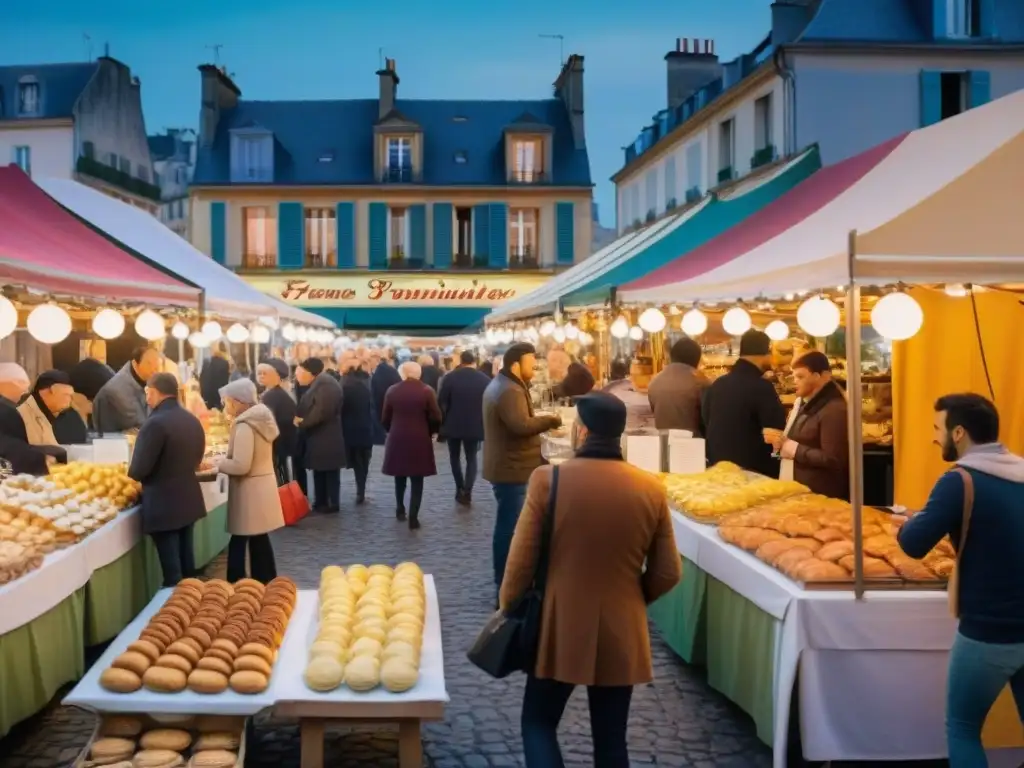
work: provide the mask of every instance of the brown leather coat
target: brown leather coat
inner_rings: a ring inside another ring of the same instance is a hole
[[[798,444],[794,462],[794,480],[807,486],[816,493],[835,498],[849,500],[849,461],[847,404],[843,391],[834,383],[829,383],[817,394],[802,405],[787,437]]]
[[[522,382],[501,371],[488,385],[483,395],[484,439],[482,472],[484,479],[493,483],[526,484],[533,470],[542,463],[540,434],[554,426],[555,422],[550,416],[534,416],[530,395]]]

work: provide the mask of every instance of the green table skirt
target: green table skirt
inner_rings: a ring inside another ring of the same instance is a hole
[[[144,537],[134,548],[113,562],[94,571],[84,589],[86,597],[85,630],[85,646],[89,647],[110,641],[120,633],[148,603],[160,588],[162,581],[160,565],[151,539]]]
[[[777,620],[687,559],[683,557],[683,578],[679,585],[649,608],[649,614],[668,645],[687,663],[707,666],[708,683],[749,714],[755,722],[758,738],[770,747],[774,739],[774,687]]]

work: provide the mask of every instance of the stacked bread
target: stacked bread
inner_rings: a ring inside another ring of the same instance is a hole
[[[329,566],[322,571],[319,592],[319,622],[304,677],[308,688],[319,692],[332,691],[344,682],[354,692],[370,691],[382,683],[387,690],[398,693],[411,689],[418,680],[426,606],[422,571],[415,563],[402,563],[394,568],[384,565],[354,565],[345,570],[338,566]]]
[[[233,586],[221,580],[203,582],[196,579],[183,580],[136,640],[100,676],[100,685],[111,692],[130,693],[144,686],[153,692],[176,693],[188,688],[196,693],[215,694],[230,689],[243,694],[261,693],[268,687],[273,665],[296,600],[297,589],[291,580],[280,576],[266,586],[252,579],[243,579]]]
[[[182,718],[171,727],[160,725],[151,728],[148,720],[120,715],[106,717],[100,726],[99,737],[89,746],[89,768],[104,766],[111,768],[181,768],[187,764],[188,768],[233,768],[237,763],[243,737],[244,721],[238,718],[220,717]]]

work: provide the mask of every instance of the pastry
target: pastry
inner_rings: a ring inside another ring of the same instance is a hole
[[[229,677],[221,672],[205,669],[196,669],[188,675],[187,682],[188,688],[196,693],[205,694],[216,694],[225,691],[228,687],[229,681]]]
[[[161,749],[148,749],[137,752],[132,759],[134,768],[177,768],[184,765],[184,760],[180,753],[174,751]]]
[[[863,549],[864,553],[873,557],[884,557],[895,551],[898,551],[898,545],[894,538],[886,534],[879,534],[865,539],[863,543]]]
[[[271,666],[264,658],[254,655],[241,655],[234,660],[233,667],[234,671],[256,671],[267,677],[271,675]]]
[[[141,677],[146,670],[152,663],[148,657],[140,652],[132,651],[126,651],[115,658],[111,665],[113,667],[128,670]]]
[[[755,528],[751,528],[745,530],[738,538],[737,545],[746,551],[751,552],[756,552],[761,545],[767,542],[781,540],[787,537],[777,531]]]
[[[269,684],[269,679],[259,672],[248,670],[236,671],[230,678],[229,683],[231,688],[236,692],[242,694],[257,694],[265,691]]]
[[[820,529],[813,534],[813,538],[824,543],[849,540],[847,534],[833,527],[826,527]]]
[[[935,574],[922,562],[914,559],[901,552],[890,554],[887,559],[901,577],[910,581],[935,581]]]
[[[90,748],[90,756],[92,760],[105,764],[117,762],[130,759],[135,752],[135,743],[133,739],[117,737],[105,737],[95,740]]]
[[[100,731],[103,736],[109,736],[125,738],[133,738],[138,736],[142,730],[142,721],[134,717],[118,715],[113,715],[104,718]]]
[[[939,579],[948,579],[952,573],[955,567],[955,560],[946,557],[938,558],[926,563]]]
[[[157,660],[157,664],[164,666],[170,665],[166,661],[167,655],[173,655],[185,659],[188,663],[190,668],[195,666],[201,655],[191,644],[182,640],[178,640],[170,645],[166,650],[164,655]],[[179,662],[175,661],[169,666],[174,666],[179,669]]]
[[[106,690],[117,693],[130,693],[139,690],[142,686],[143,682],[140,676],[131,671],[114,667],[110,667],[101,674],[99,680],[99,684]]]
[[[881,579],[884,578],[895,578],[898,574],[889,563],[884,560],[866,555],[863,559],[863,572],[865,578]],[[838,564],[847,570],[851,575],[855,573],[855,560],[853,555],[848,555],[839,559]]]
[[[142,681],[146,688],[154,692],[169,693],[180,692],[186,688],[187,676],[185,672],[179,669],[160,666],[153,666],[148,669],[144,675]]]
[[[196,670],[205,670],[217,672],[227,677],[232,674],[233,668],[232,664],[222,659],[215,656],[204,656],[197,664]]]
[[[204,750],[194,754],[189,762],[189,768],[232,768],[237,762],[237,755],[233,752],[225,750]]]
[[[257,643],[247,643],[238,650],[239,655],[257,655],[264,659],[268,664],[272,664],[274,659],[274,655],[272,651],[265,646]]]
[[[139,743],[142,749],[159,750],[171,750],[177,752],[184,752],[192,744],[192,738],[188,731],[162,728],[149,731],[143,735]]]
[[[151,663],[155,662],[163,652],[163,649],[150,641],[144,640],[137,640],[128,646],[127,651],[140,653],[147,657]]]
[[[847,570],[838,564],[825,561],[812,557],[796,564],[792,570],[791,577],[798,581],[804,582],[847,581],[849,577]]]
[[[405,692],[416,685],[419,675],[418,667],[410,660],[401,656],[396,656],[388,659],[381,665],[380,676],[381,682],[387,690],[396,693]]]
[[[344,673],[346,685],[354,691],[361,692],[368,691],[376,687],[380,682],[380,663],[376,656],[364,655],[356,655],[345,667]]]
[[[788,576],[792,577],[792,568],[800,562],[804,560],[813,558],[813,554],[807,549],[800,547],[795,547],[783,553],[776,558],[773,565]]]
[[[239,732],[225,731],[215,731],[201,734],[193,746],[193,751],[196,752],[212,750],[225,750],[234,752],[238,750],[240,746],[240,737]]]
[[[189,660],[182,656],[170,653],[164,653],[157,661],[155,666],[179,670],[186,675],[193,670],[193,665]]]
[[[331,691],[341,685],[344,675],[344,668],[339,656],[329,655],[322,655],[312,658],[307,665],[304,675],[304,681],[311,690],[319,692]]]
[[[781,532],[788,536],[798,537],[799,536],[813,536],[822,526],[816,521],[810,519],[793,516],[785,519],[781,529]]]
[[[815,553],[815,557],[820,560],[831,562],[837,562],[841,558],[853,554],[854,550],[854,546],[852,542],[843,540],[841,541],[833,541],[825,544]]]

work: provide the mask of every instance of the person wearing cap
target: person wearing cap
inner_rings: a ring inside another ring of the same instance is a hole
[[[264,390],[260,400],[273,414],[278,430],[278,435],[273,443],[275,469],[279,484],[284,485],[288,479],[288,461],[294,453],[296,441],[296,404],[291,394],[283,388],[283,384],[289,377],[290,372],[287,364],[280,358],[270,358],[257,365],[257,381]]]
[[[596,391],[575,401],[583,442],[573,458],[556,467],[544,466],[532,472],[522,513],[516,526],[500,591],[500,607],[507,612],[531,587],[539,558],[542,533],[547,516],[553,514],[536,662],[527,677],[521,719],[525,764],[530,768],[563,765],[556,732],[567,702],[576,685],[587,685],[595,766],[629,766],[626,735],[633,686],[649,683],[654,679],[646,607],[673,588],[682,577],[665,488],[658,478],[623,461],[620,444],[627,420],[627,408],[616,396]],[[556,498],[551,498],[557,472]]]
[[[501,585],[513,532],[525,499],[527,483],[531,474],[542,462],[540,434],[561,425],[561,418],[557,415],[535,415],[531,396],[528,387],[534,375],[536,351],[532,344],[520,341],[509,346],[504,355],[502,369],[488,385],[483,396],[484,443],[483,452],[483,477],[491,483],[497,506],[492,543],[492,552],[495,586]]]
[[[274,444],[279,435],[275,416],[265,404],[259,402],[256,385],[249,379],[239,379],[221,388],[219,394],[227,415],[233,419],[226,456],[219,461],[217,470],[229,477],[227,529],[231,536],[228,548],[226,579],[232,583],[246,577],[246,561],[248,556],[251,578],[266,584],[277,576],[274,554],[269,533],[284,526],[274,459]]]
[[[0,363],[0,458],[11,464],[10,471],[14,474],[30,474],[40,476],[48,474],[48,458],[54,456],[55,449],[29,445],[25,421],[18,409],[18,404],[25,396],[30,386],[29,377],[23,368],[15,363]]]
[[[194,575],[193,525],[206,515],[205,501],[196,473],[204,457],[206,440],[201,422],[179,403],[177,378],[167,373],[158,373],[150,377],[145,388],[146,402],[151,412],[138,433],[127,475],[142,484],[141,521],[143,534],[152,537],[162,570],[164,587],[174,587],[181,579]]]
[[[59,416],[70,408],[74,391],[67,373],[57,370],[48,370],[39,375],[30,395],[17,409],[24,420],[28,442],[37,446],[56,446],[61,444],[54,431],[54,426]],[[82,439],[76,442],[85,442],[85,434]],[[81,418],[75,414],[81,424]]]
[[[469,507],[472,501],[472,492],[477,474],[477,455],[484,437],[483,410],[483,395],[491,380],[475,367],[476,359],[472,351],[466,350],[460,354],[460,365],[441,379],[438,398],[442,416],[441,435],[446,441],[449,451],[450,464],[456,487],[456,503]],[[461,462],[461,453],[465,453],[466,464],[464,473]]]
[[[298,404],[296,422],[304,443],[303,459],[305,467],[313,472],[314,488],[314,511],[336,513],[340,510],[340,487],[341,469],[345,467],[346,459],[342,425],[343,391],[338,381],[326,371],[322,359],[310,357],[301,362],[296,370],[296,382],[306,389]]]
[[[779,459],[773,457],[773,446],[766,441],[768,436],[784,429],[786,421],[785,411],[772,383],[764,377],[771,368],[771,341],[764,332],[750,328],[740,339],[739,358],[728,373],[715,380],[706,391],[702,408],[702,415],[705,427],[706,453],[710,465],[727,460],[749,471],[775,478],[779,477],[780,467]]]

